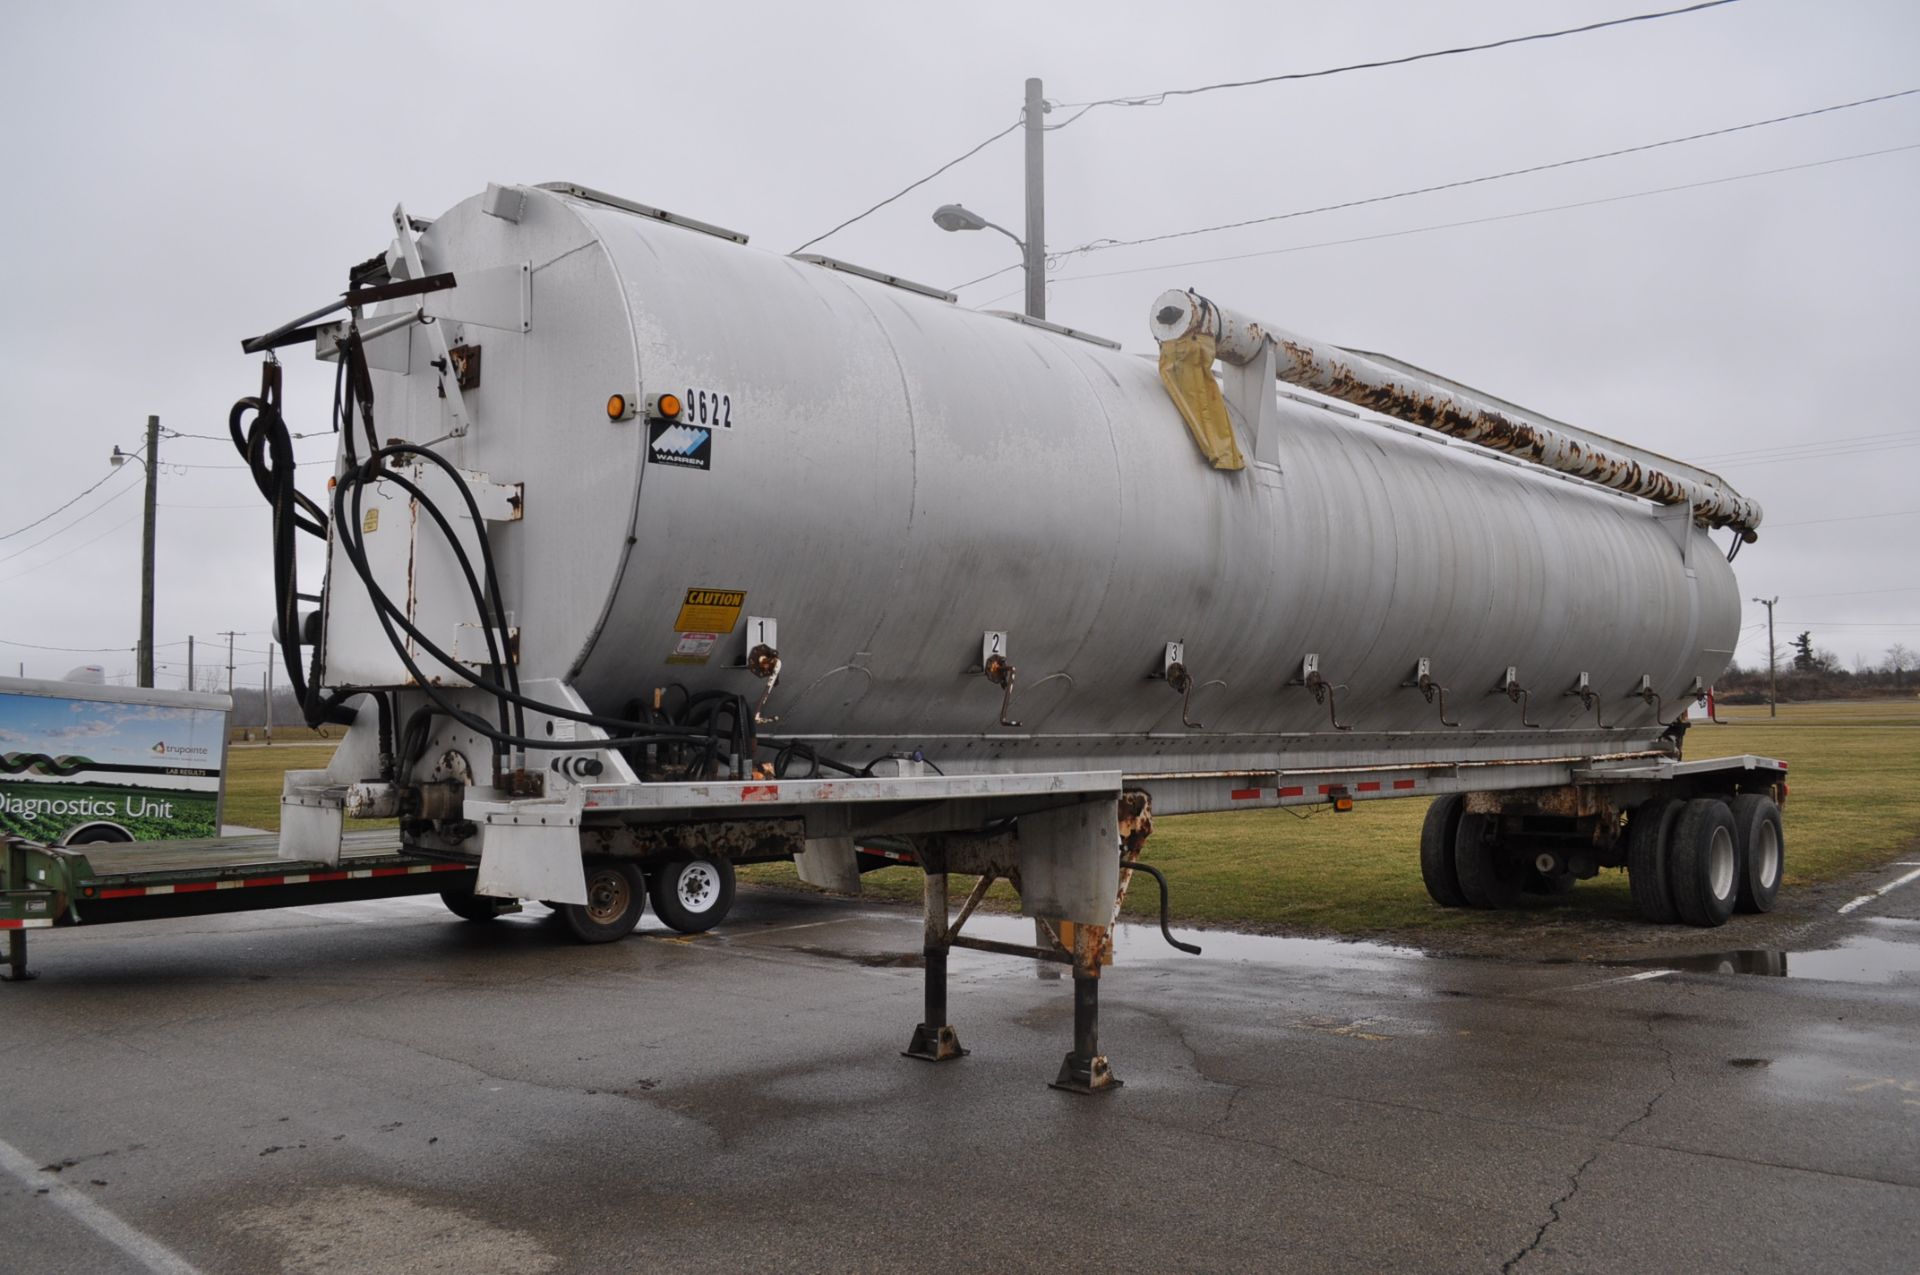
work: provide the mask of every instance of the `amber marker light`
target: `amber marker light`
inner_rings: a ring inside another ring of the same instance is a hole
[[[616,421],[626,419],[629,415],[628,401],[624,395],[616,393],[608,397],[606,410],[609,420]]]
[[[657,415],[664,419],[677,419],[682,412],[682,404],[677,395],[670,393],[663,393],[657,397],[656,403]]]

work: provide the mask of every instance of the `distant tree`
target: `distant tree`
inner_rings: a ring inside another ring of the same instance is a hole
[[[1836,653],[1828,648],[1818,648],[1814,655],[1814,667],[1816,671],[1832,673],[1842,673],[1846,671]]]
[[[1792,661],[1792,666],[1797,672],[1813,672],[1819,668],[1819,657],[1814,648],[1810,631],[1804,631],[1792,639],[1791,644],[1795,652]]]
[[[1896,642],[1888,648],[1886,653],[1889,671],[1893,674],[1894,684],[1898,687],[1905,686],[1905,673],[1920,664],[1920,656],[1903,644]]]

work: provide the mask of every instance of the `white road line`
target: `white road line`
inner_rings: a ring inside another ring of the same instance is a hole
[[[84,1193],[59,1181],[55,1175],[41,1172],[37,1165],[8,1143],[0,1140],[0,1167],[32,1191],[45,1190],[47,1195],[38,1197],[66,1212],[83,1226],[157,1275],[199,1275],[198,1269],[158,1241],[133,1227]]]
[[[1860,896],[1841,906],[1838,910],[1841,914],[1849,913],[1870,902],[1892,891],[1920,878],[1920,866],[1878,888],[1870,894]]]
[[[1563,990],[1569,991],[1584,990],[1601,987],[1661,978],[1676,974],[1677,970],[1661,968],[1578,985]]]

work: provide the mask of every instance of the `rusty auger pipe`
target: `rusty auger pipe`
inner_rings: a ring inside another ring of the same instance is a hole
[[[1226,309],[1190,291],[1171,290],[1153,303],[1149,324],[1157,341],[1169,342],[1202,332],[1215,338],[1217,359],[1240,366],[1252,363],[1271,345],[1277,378],[1378,413],[1664,505],[1690,505],[1695,520],[1713,528],[1730,527],[1746,541],[1755,540],[1763,511],[1712,472],[1547,418],[1383,356],[1369,355],[1298,336]]]

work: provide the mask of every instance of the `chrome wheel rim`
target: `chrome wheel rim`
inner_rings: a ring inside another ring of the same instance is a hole
[[[1779,834],[1771,820],[1764,820],[1758,836],[1750,851],[1758,856],[1759,882],[1763,889],[1772,889],[1778,880],[1781,864]]]
[[[1710,887],[1714,898],[1725,898],[1730,896],[1734,888],[1736,857],[1733,839],[1730,831],[1724,828],[1714,828],[1707,857]]]

